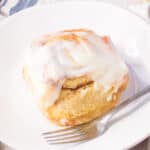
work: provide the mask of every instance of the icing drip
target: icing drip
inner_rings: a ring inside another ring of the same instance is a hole
[[[43,95],[47,88],[52,88],[51,93],[45,104],[48,106],[54,103],[58,96],[64,82],[66,78],[71,78],[81,76],[87,73],[96,83],[101,85],[104,89],[108,89],[114,84],[116,89],[126,73],[127,73],[127,67],[121,59],[114,47],[109,39],[105,40],[94,33],[94,32],[86,30],[77,31],[75,30],[69,31],[65,31],[59,32],[49,35],[47,35],[41,39],[38,40],[27,49],[29,53],[26,60],[26,67],[27,65],[29,75],[31,78],[35,87],[35,96],[40,97]]]

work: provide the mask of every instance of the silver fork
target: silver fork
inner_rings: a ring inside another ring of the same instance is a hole
[[[108,127],[113,116],[117,113],[123,108],[127,106],[133,102],[137,101],[138,99],[139,98],[149,93],[150,93],[150,85],[148,85],[142,90],[136,93],[132,96],[119,105],[115,108],[110,111],[109,113],[105,114],[102,118],[94,120],[88,123],[76,126],[58,130],[49,132],[45,132],[41,134],[48,143],[49,144],[60,144],[73,143],[80,142],[84,141],[89,140],[103,134],[108,128]],[[147,99],[139,99],[143,101]],[[148,100],[150,100],[149,98]]]

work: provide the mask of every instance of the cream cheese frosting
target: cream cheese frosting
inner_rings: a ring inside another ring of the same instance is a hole
[[[110,40],[106,41],[102,38],[98,36],[95,32],[88,30],[65,30],[67,31],[62,31],[43,36],[43,37],[38,39],[34,42],[27,48],[28,54],[25,63],[26,68],[28,68],[28,73],[32,81],[34,88],[34,95],[37,97],[41,97],[49,86],[52,88],[51,92],[52,92],[50,96],[46,102],[46,106],[52,105],[55,101],[59,95],[59,93],[66,78],[70,78],[77,77],[87,74],[95,81],[95,84],[100,85],[106,90],[113,86],[117,89],[128,71],[127,67],[119,55],[116,49],[113,45]]]

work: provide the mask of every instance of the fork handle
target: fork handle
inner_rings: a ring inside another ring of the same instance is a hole
[[[135,102],[136,101],[141,97],[150,93],[150,85],[147,86],[138,92],[136,93],[132,96],[127,99],[122,103],[115,108],[113,109],[108,113],[101,118],[103,124],[107,125],[109,121],[110,121],[113,116],[125,107],[132,103],[134,101]]]

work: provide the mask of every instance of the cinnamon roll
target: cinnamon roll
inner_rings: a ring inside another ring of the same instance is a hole
[[[128,69],[125,63],[121,58],[113,44],[108,36],[99,36],[94,32],[90,30],[84,29],[74,29],[72,30],[66,30],[42,36],[31,43],[31,44],[28,48],[28,55],[23,67],[23,77],[29,88],[32,92],[37,103],[39,107],[45,116],[51,121],[58,125],[65,126],[73,126],[88,122],[98,117],[100,117],[104,114],[109,111],[117,105],[120,99],[122,92],[126,89],[128,82]]]

